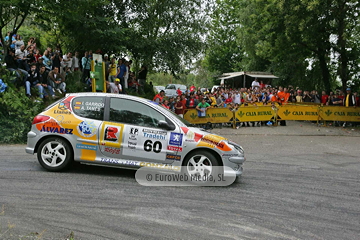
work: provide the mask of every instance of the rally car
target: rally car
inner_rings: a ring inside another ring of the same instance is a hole
[[[243,147],[225,138],[194,127],[189,123],[163,107],[149,100],[129,95],[98,93],[75,93],[68,94],[62,99],[49,106],[33,119],[31,130],[28,134],[26,152],[30,154],[36,154],[40,165],[50,171],[61,171],[69,168],[74,160],[85,164],[109,166],[134,169],[146,166],[162,168],[174,168],[184,167],[189,173],[206,170],[211,172],[213,166],[227,166],[236,172],[237,177],[242,174],[242,167],[245,160]]]

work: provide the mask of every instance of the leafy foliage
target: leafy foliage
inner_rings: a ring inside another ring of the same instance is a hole
[[[10,75],[2,66],[1,71],[1,75],[0,75],[4,82],[8,85],[8,89],[4,92],[0,94],[0,124],[1,128],[0,135],[0,143],[22,143],[26,142],[27,137],[27,133],[31,127],[31,123],[33,119],[45,106],[41,103],[36,103],[32,101],[26,96],[24,86],[19,89],[14,86],[10,81]]]

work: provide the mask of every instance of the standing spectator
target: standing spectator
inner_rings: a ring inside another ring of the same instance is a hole
[[[169,99],[169,103],[168,106],[169,104],[169,108],[173,113],[175,109],[174,107],[175,103],[175,102],[173,97],[170,97]]]
[[[169,102],[166,98],[164,101],[163,99],[163,103],[161,105],[165,108],[170,110]]]
[[[181,97],[179,96],[176,97],[176,102],[174,108],[175,106],[175,114],[176,114],[182,118],[183,118],[184,114],[184,106],[182,102],[181,101]]]
[[[303,102],[302,90],[301,92],[301,90],[297,90],[296,102]]]
[[[16,39],[16,34],[13,34],[11,38],[11,42],[10,47],[12,50],[15,50],[15,44],[17,40]]]
[[[111,93],[119,94],[122,93],[122,87],[120,83],[120,79],[117,78],[113,81],[115,82],[109,82],[109,86],[108,90],[109,89]]]
[[[234,95],[233,96],[233,103],[238,104],[242,103],[241,102],[241,95],[238,90],[236,90]]]
[[[193,83],[192,86],[190,88],[190,92],[195,92],[196,88]]]
[[[329,95],[328,100],[326,105],[333,105],[334,92],[333,94],[332,90]]]
[[[147,67],[144,65],[142,65],[140,71],[138,73],[138,82],[140,85],[141,92],[145,91],[144,90],[144,86],[146,82],[147,73],[148,71],[147,72]]]
[[[29,97],[31,97],[31,87],[36,87],[39,93],[39,96],[42,100],[44,97],[44,89],[40,82],[40,75],[37,69],[35,64],[34,64],[30,66],[32,67],[31,68],[28,73],[28,78],[26,82],[25,81],[26,95]]]
[[[303,102],[314,102],[313,95],[312,97],[308,91],[304,91]]]
[[[317,91],[315,90],[313,90],[311,94],[312,98],[313,98],[313,102],[316,103],[321,103],[321,99]]]
[[[125,63],[125,59],[124,58],[120,58],[122,59],[119,59],[118,64],[118,70],[119,68],[118,72],[119,72],[117,76],[120,80],[121,86],[122,84],[122,89],[123,89],[125,93],[125,91],[124,86],[125,88],[125,82],[124,77],[127,70]]]
[[[83,68],[82,80],[83,82],[87,82],[90,77],[91,60],[89,56],[89,52],[87,50],[84,54],[84,57],[82,57],[82,70]]]
[[[20,35],[16,35],[15,47],[15,51],[20,49],[23,44],[24,46],[24,41],[23,41],[21,36]],[[25,50],[25,45],[24,48]]]
[[[48,76],[50,85],[57,91],[61,94],[66,92],[66,85],[64,77],[60,74],[59,69],[60,68],[56,67],[51,71],[50,71]]]
[[[117,64],[115,62],[115,57],[114,57],[112,58],[111,59],[111,63],[109,64],[108,71],[109,75],[108,76],[108,81],[110,82],[114,82],[115,78],[116,79],[119,72],[118,73]]]
[[[165,91],[163,90],[162,89],[159,93],[154,96],[153,101],[159,103],[159,104],[163,102],[164,94],[165,96]]]
[[[192,92],[190,93],[190,97],[191,98],[187,99],[186,104],[186,108],[192,109],[196,107],[198,103],[194,96],[194,93]]]
[[[63,55],[62,59],[62,63],[61,63],[63,71],[66,73],[71,71],[72,63],[72,53],[70,52],[66,53],[68,54]]]
[[[327,95],[325,91],[322,91],[321,99],[321,103],[324,105],[326,105],[326,104],[328,101],[329,96]]]
[[[109,54],[104,54],[104,59],[103,61],[105,65],[105,71],[106,69],[105,75],[105,79],[108,79],[109,75],[109,71],[108,71],[110,63],[110,61],[108,55]]]
[[[72,66],[71,64],[72,68],[73,73],[74,72],[79,70],[79,52],[77,51],[76,50],[75,54],[72,59]]]
[[[129,61],[125,61],[126,73],[125,71],[124,78],[124,88],[127,89],[128,87],[129,74],[130,70],[130,63]]]
[[[57,69],[61,70],[62,55],[62,53],[59,47],[57,47],[52,57],[51,56],[52,62],[52,69],[59,68]],[[59,71],[61,72],[63,71],[61,71]]]
[[[50,57],[50,53],[48,49],[46,50],[45,51],[42,57],[41,57],[43,60],[43,64],[45,65],[46,69],[50,71],[52,68],[52,62]]]
[[[252,82],[251,86],[254,90],[256,88],[260,88],[260,85],[257,78],[254,78],[256,79]]]
[[[354,92],[354,94],[356,101],[356,106],[360,106],[360,99],[357,92]]]

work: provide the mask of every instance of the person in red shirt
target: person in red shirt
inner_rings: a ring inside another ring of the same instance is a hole
[[[260,88],[263,89],[265,88],[265,83],[264,85],[263,81],[260,81]]]
[[[195,92],[196,88],[193,83],[192,86],[190,88],[190,92]]]
[[[233,99],[232,98],[232,94],[230,93],[229,92],[228,97],[225,101],[225,104],[230,104],[231,103]]]
[[[356,99],[356,106],[360,106],[360,99],[357,92],[354,92],[353,96],[354,95]]]
[[[186,100],[187,102],[185,94],[182,94],[181,96],[181,100],[180,100],[183,104],[184,113],[185,115],[186,105]]]
[[[176,92],[178,95],[179,96],[183,95],[182,94],[182,92],[179,87],[176,91]]]
[[[181,101],[181,97],[179,96],[177,96],[175,106],[174,105],[175,109],[175,114],[176,114],[182,118],[183,118],[184,110],[184,106],[182,102]]]
[[[162,104],[162,106],[168,109],[170,109],[169,102],[168,100],[164,100]]]
[[[187,99],[186,104],[186,108],[194,108],[196,107],[198,103],[196,99],[194,97],[194,93],[192,92],[190,93],[190,97],[191,98]]]
[[[327,95],[325,91],[322,91],[321,99],[321,103],[324,105],[326,105],[326,104],[328,101],[329,96]]]
[[[165,93],[165,91],[163,90],[161,90],[160,93],[156,94],[153,99],[154,102],[161,103],[163,100]]]

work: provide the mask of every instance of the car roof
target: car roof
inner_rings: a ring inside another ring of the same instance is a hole
[[[122,94],[107,93],[97,92],[82,92],[80,93],[72,93],[66,94],[65,98],[66,97],[71,96],[79,97],[77,96],[84,96],[88,97],[91,96],[108,97],[113,97],[122,98],[124,99],[135,100],[143,102],[147,102],[151,101],[151,100],[140,97],[130,95]]]

